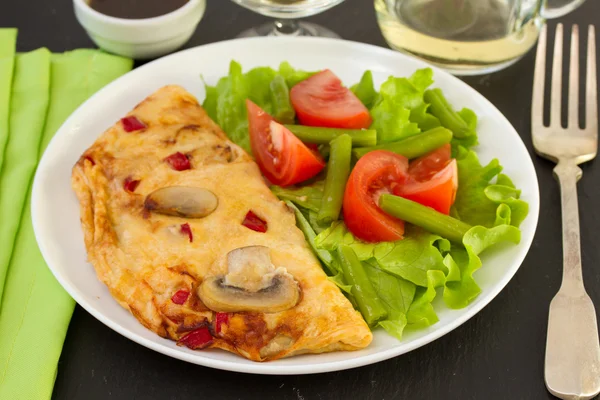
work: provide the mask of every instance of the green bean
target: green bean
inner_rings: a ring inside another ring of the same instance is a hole
[[[276,75],[274,79],[270,83],[270,94],[273,105],[273,116],[279,123],[293,123],[295,120],[295,112],[290,102],[289,94],[289,90],[285,80],[281,75]]]
[[[360,311],[368,325],[372,325],[387,316],[387,312],[380,300],[361,262],[352,248],[346,245],[340,244],[337,249],[337,254],[339,258],[343,273],[346,283],[352,285],[351,291]]]
[[[298,125],[285,125],[288,129],[302,141],[310,143],[322,144],[329,143],[330,141],[343,134],[348,134],[352,139],[353,146],[375,146],[377,139],[377,134],[376,130],[370,129],[343,129],[335,128],[313,127]]]
[[[382,194],[379,200],[379,205],[383,211],[390,215],[425,229],[432,233],[439,235],[456,243],[461,244],[465,233],[471,228],[471,226],[457,219],[444,214],[440,213],[429,207],[424,206],[418,203],[401,197],[388,194]]]
[[[380,145],[371,147],[358,147],[353,150],[353,153],[356,158],[360,158],[369,152],[375,150],[388,150],[406,157],[412,159],[428,153],[450,142],[452,138],[452,132],[445,128],[441,127],[437,127],[420,134],[395,142]]]
[[[330,271],[332,273],[330,266],[332,262],[332,256],[330,252],[325,250],[319,249],[316,247],[315,242],[316,233],[312,227],[309,222],[300,211],[291,201],[287,200],[285,202],[288,207],[294,211],[296,219],[297,224],[299,228],[304,234],[307,241],[316,255]]]
[[[359,83],[351,87],[352,91],[367,108],[370,108],[377,94],[375,90],[373,82],[372,73],[369,69],[363,75]]]
[[[318,212],[311,210],[307,210],[308,215],[307,219],[310,225],[317,235],[319,234],[328,228],[329,228],[331,224],[327,225],[323,225],[319,223],[317,219],[318,215]]]
[[[345,187],[350,171],[352,140],[349,135],[343,134],[331,141],[330,148],[330,153],[321,206],[318,212],[317,221],[321,224],[329,224],[338,219],[341,210]]]
[[[439,88],[438,88],[425,91],[424,96],[425,101],[430,104],[428,111],[439,119],[442,125],[443,126],[451,130],[456,138],[461,139],[475,135],[475,133],[469,128],[467,124],[459,115],[448,102]]]

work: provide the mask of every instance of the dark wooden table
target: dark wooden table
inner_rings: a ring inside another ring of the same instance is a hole
[[[256,376],[215,370],[186,363],[149,350],[112,331],[79,307],[75,310],[59,364],[53,399],[57,400],[134,399],[383,399],[550,399],[543,382],[543,366],[548,304],[560,285],[562,256],[561,252],[559,191],[552,175],[552,164],[534,156],[531,143],[529,120],[534,54],[531,52],[515,65],[495,74],[464,79],[503,112],[521,135],[533,158],[539,178],[542,204],[537,234],[530,252],[513,280],[484,310],[462,326],[431,344],[399,357],[373,365],[341,372],[302,376]],[[75,19],[70,0],[43,0],[13,1],[3,0],[0,5],[0,26],[19,27],[18,50],[26,51],[45,46],[55,52],[94,46]],[[579,186],[584,273],[587,289],[595,304],[600,307],[600,253],[597,243],[600,230],[600,208],[596,206],[600,191],[600,165],[592,161],[583,166],[584,177]],[[330,27],[345,39],[386,46],[376,23],[372,0],[348,0],[339,6],[310,20]],[[238,32],[267,20],[226,0],[209,0],[207,11],[188,47],[234,38]],[[600,2],[591,0],[561,21],[566,25],[600,23]]]

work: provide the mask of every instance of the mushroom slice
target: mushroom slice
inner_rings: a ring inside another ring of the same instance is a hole
[[[228,275],[210,277],[204,280],[198,289],[198,296],[209,309],[219,312],[239,312],[244,311],[269,313],[278,312],[294,307],[300,299],[300,290],[296,281],[283,267],[275,268],[271,261],[268,248],[263,246],[250,246],[232,250],[227,256],[228,270]]]
[[[261,348],[259,353],[261,358],[266,358],[274,356],[279,353],[286,350],[294,344],[294,340],[290,336],[279,334],[272,339],[268,344]]]
[[[223,277],[212,277],[203,281],[198,290],[198,295],[205,305],[210,309],[217,312],[240,312],[244,311],[253,312],[273,313],[286,310],[295,306],[299,299],[299,289],[297,283],[292,279],[283,275],[275,275],[270,286],[257,292],[251,292],[241,288],[225,285],[223,281]]]
[[[187,218],[202,218],[208,216],[217,208],[218,200],[214,193],[204,188],[180,186],[170,186],[155,190],[146,197],[144,204],[145,209],[161,214],[176,216]]]

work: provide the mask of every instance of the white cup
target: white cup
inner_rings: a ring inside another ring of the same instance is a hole
[[[87,0],[73,0],[75,13],[77,19],[97,46],[108,52],[136,59],[144,59],[155,58],[171,52],[177,49],[187,42],[195,30],[204,13],[206,5],[206,0],[190,0],[182,7],[172,12],[158,17],[141,19],[131,19],[117,18],[103,14],[91,8]]]

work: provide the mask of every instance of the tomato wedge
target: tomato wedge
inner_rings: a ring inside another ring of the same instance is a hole
[[[410,176],[419,181],[425,181],[429,179],[438,172],[442,170],[451,159],[451,147],[449,143],[431,152],[410,162],[408,171]]]
[[[391,193],[394,187],[403,184],[408,178],[408,160],[404,157],[389,151],[377,150],[368,153],[359,159],[351,173],[346,186],[343,203],[343,214],[345,223],[349,230],[357,237],[367,242],[392,241],[402,239],[404,231],[404,222],[385,213],[377,206],[380,195],[384,193]]]
[[[368,110],[361,102],[352,91],[342,85],[341,80],[334,74],[330,70],[326,69],[295,85],[290,92],[290,99],[301,125],[328,127],[355,129],[368,128],[371,124],[372,120]]]
[[[405,184],[394,187],[394,194],[395,194],[429,207],[447,215],[450,211],[450,207],[454,202],[458,185],[458,174],[456,160],[450,158],[450,145],[446,145],[410,163],[408,170],[410,178]]]
[[[271,116],[250,100],[246,100],[247,112],[248,116],[251,148],[258,166],[267,179],[273,183],[282,186],[286,186],[301,182],[316,175],[324,168],[325,164],[320,155],[312,151],[285,127],[275,121]]]

